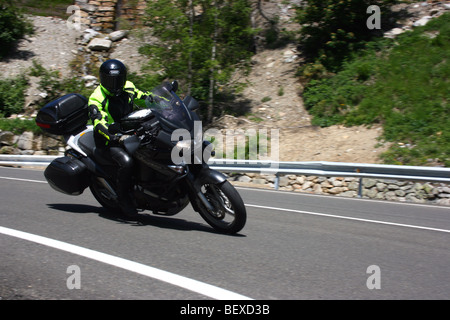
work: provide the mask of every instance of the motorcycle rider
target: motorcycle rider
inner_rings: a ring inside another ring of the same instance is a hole
[[[94,126],[94,136],[97,150],[103,158],[112,159],[118,168],[117,173],[117,187],[119,206],[122,212],[130,218],[136,217],[137,212],[132,200],[131,191],[133,183],[132,179],[133,159],[120,144],[125,137],[120,134],[111,133],[108,129],[109,125],[118,121],[130,113],[135,110],[136,106],[143,107],[145,106],[144,100],[152,96],[148,93],[137,89],[133,83],[127,80],[127,68],[120,60],[112,59],[103,63],[99,70],[100,84],[91,95],[89,99],[89,111],[90,117]]]

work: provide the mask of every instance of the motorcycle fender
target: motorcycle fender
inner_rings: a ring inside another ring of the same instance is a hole
[[[199,208],[198,208],[196,200],[201,189],[201,186],[205,184],[221,184],[227,180],[226,176],[219,172],[215,170],[207,168],[203,168],[199,173],[194,176],[192,173],[190,173],[187,180],[190,188],[189,195],[190,201],[195,211],[199,212]],[[205,206],[208,206],[208,203],[204,203]]]
[[[209,168],[205,168],[200,171],[200,172],[194,182],[196,190],[199,190],[203,184],[220,184],[227,180],[226,176],[223,174],[215,170]]]

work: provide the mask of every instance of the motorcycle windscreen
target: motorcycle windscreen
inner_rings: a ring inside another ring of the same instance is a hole
[[[180,128],[186,129],[190,132],[193,130],[194,120],[187,111],[181,99],[177,95],[170,91],[170,84],[163,84],[152,90],[152,99],[148,99],[146,102],[146,106],[151,109],[162,125],[166,125],[173,130]]]

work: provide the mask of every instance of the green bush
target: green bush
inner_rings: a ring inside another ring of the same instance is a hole
[[[313,116],[313,124],[325,126],[341,123],[347,125],[382,124],[384,128],[383,137],[386,141],[394,142],[394,146],[382,157],[385,161],[391,163],[419,165],[437,161],[450,167],[450,110],[449,103],[450,93],[449,89],[450,67],[450,14],[447,13],[439,18],[434,19],[425,26],[403,34],[393,40],[371,43],[363,55],[343,64],[342,70],[333,77],[310,81],[304,91],[305,106]]]
[[[0,58],[6,56],[14,47],[17,41],[21,39],[26,35],[32,33],[33,29],[32,24],[25,19],[18,11],[10,0],[0,0]]]
[[[61,78],[59,71],[53,71],[45,69],[38,61],[34,60],[31,68],[30,69],[30,76],[40,77],[39,84],[39,89],[47,93],[47,97],[45,98],[44,103],[47,103],[56,99],[66,94],[73,93],[78,93],[83,95],[87,97],[93,92],[93,88],[90,89],[85,87],[84,81],[80,78],[75,76],[70,78]]]
[[[12,79],[0,79],[0,117],[7,117],[13,114],[19,113],[23,110],[24,104],[24,98],[26,89],[28,85],[28,79],[24,76],[19,76]]]
[[[297,10],[296,21],[302,25],[300,37],[300,44],[304,53],[310,62],[318,61],[322,64],[329,70],[335,71],[339,70],[342,64],[348,57],[351,53],[362,48],[365,42],[372,39],[380,34],[379,30],[375,29],[372,30],[367,27],[367,20],[370,16],[367,12],[367,8],[372,5],[377,5],[383,13],[383,26],[387,25],[390,14],[389,7],[397,1],[391,0],[306,0]]]
[[[69,93],[80,93],[88,98],[95,88],[86,88],[83,80],[78,77],[61,78],[59,71],[51,71],[46,69],[38,62],[34,60],[29,72],[24,75],[9,79],[0,79],[0,117],[8,117],[13,114],[21,113],[24,107],[26,90],[29,84],[28,76],[37,77],[39,78],[38,87],[40,91],[47,93],[46,98],[41,102],[41,106],[62,96]]]

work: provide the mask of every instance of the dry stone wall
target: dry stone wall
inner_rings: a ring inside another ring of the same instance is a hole
[[[128,29],[136,26],[140,24],[146,8],[147,2],[146,0],[75,0],[75,5],[79,6],[81,10],[81,23],[87,27],[95,30],[96,31],[108,31],[120,29]]]
[[[279,190],[288,191],[327,195],[333,195],[345,197],[359,197],[378,200],[383,200],[416,203],[424,203],[444,205],[450,206],[450,185],[443,183],[413,182],[411,181],[389,180],[366,178],[362,179],[350,177],[324,177],[299,175],[286,175],[278,177]],[[250,187],[275,188],[276,176],[263,174],[248,173],[246,174],[233,174],[229,175],[228,179],[235,184]]]
[[[16,135],[9,131],[0,131],[0,154],[30,155],[63,155],[65,150],[65,145],[62,137],[60,136],[48,134],[42,135],[36,135],[32,132],[25,132],[19,135]]]

